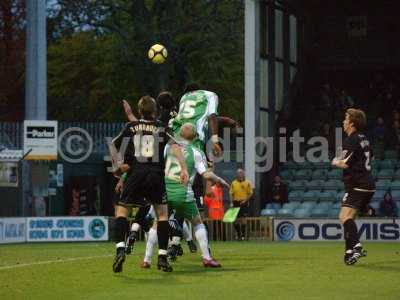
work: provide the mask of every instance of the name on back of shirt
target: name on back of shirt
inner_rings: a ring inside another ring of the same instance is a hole
[[[152,124],[145,124],[141,123],[141,124],[134,125],[133,127],[130,127],[130,130],[135,134],[140,131],[141,132],[153,132],[154,135],[157,131],[158,127]]]

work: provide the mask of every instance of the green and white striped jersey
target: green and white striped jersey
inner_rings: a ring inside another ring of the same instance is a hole
[[[175,156],[171,153],[170,146],[167,146],[165,152],[166,156],[165,181],[168,201],[179,202],[190,202],[195,201],[194,194],[192,186],[196,173],[203,174],[207,169],[207,161],[204,153],[192,144],[184,141],[180,143],[183,147],[182,150],[188,170],[189,178],[188,184],[186,185],[180,183],[180,176],[181,168],[179,163]]]
[[[199,140],[204,144],[206,143],[206,139],[208,128],[208,117],[213,114],[217,114],[218,106],[218,96],[214,93],[209,91],[203,90],[196,90],[198,91],[189,92],[183,95],[180,101],[179,107],[179,111],[176,117],[172,119],[170,124],[175,136],[178,136],[181,126],[186,123],[190,123],[194,125],[196,129],[198,136]]]

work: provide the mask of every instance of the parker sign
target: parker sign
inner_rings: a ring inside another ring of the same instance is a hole
[[[31,160],[56,160],[57,158],[58,130],[57,125],[57,121],[26,120],[24,122],[24,153],[30,152],[26,159]]]

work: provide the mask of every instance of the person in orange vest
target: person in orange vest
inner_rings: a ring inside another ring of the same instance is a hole
[[[211,196],[204,196],[204,205],[208,207],[208,218],[213,221],[212,225],[213,231],[212,229],[213,240],[221,240],[226,241],[226,234],[222,222],[224,215],[223,191],[223,188],[219,183],[212,185],[211,189],[212,193]]]
[[[207,194],[204,198],[204,203],[208,208],[208,218],[212,220],[222,220],[224,216],[223,194],[223,190],[221,186],[218,184],[214,184],[211,188],[212,194],[211,196],[207,196]]]

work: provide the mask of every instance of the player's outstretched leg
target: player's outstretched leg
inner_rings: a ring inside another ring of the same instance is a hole
[[[158,263],[157,265],[158,269],[163,271],[166,272],[170,272],[173,270],[168,261],[167,256],[168,241],[169,233],[169,225],[168,220],[159,220],[157,226],[158,245],[159,247],[158,259]]]
[[[357,234],[357,227],[353,219],[349,219],[344,222],[343,226],[344,226],[345,245],[346,247],[345,251],[344,260],[345,264],[350,265],[354,264],[357,262],[357,258],[353,257],[354,251],[353,249],[356,243],[355,241]]]
[[[125,237],[128,231],[129,224],[127,219],[124,217],[117,217],[115,221],[114,230],[114,234],[116,245],[116,255],[113,264],[113,270],[115,273],[122,272],[123,266],[123,264],[125,260]]]
[[[359,241],[357,226],[354,219],[358,211],[352,207],[342,206],[340,214],[340,219],[343,225],[344,232],[345,246],[344,263],[347,265],[352,265],[356,263],[361,256],[362,251],[362,247]],[[357,247],[357,251],[355,251],[356,245]]]
[[[209,246],[208,242],[207,233],[204,224],[201,223],[194,226],[194,228],[195,236],[199,244],[203,259],[203,263],[204,267],[218,268],[221,267],[221,264],[211,257],[208,246]]]
[[[158,262],[157,266],[159,270],[166,272],[172,272],[172,268],[168,261],[167,254],[169,235],[168,209],[167,205],[162,204],[155,207],[157,212],[158,218],[157,229],[158,243],[159,249]]]

